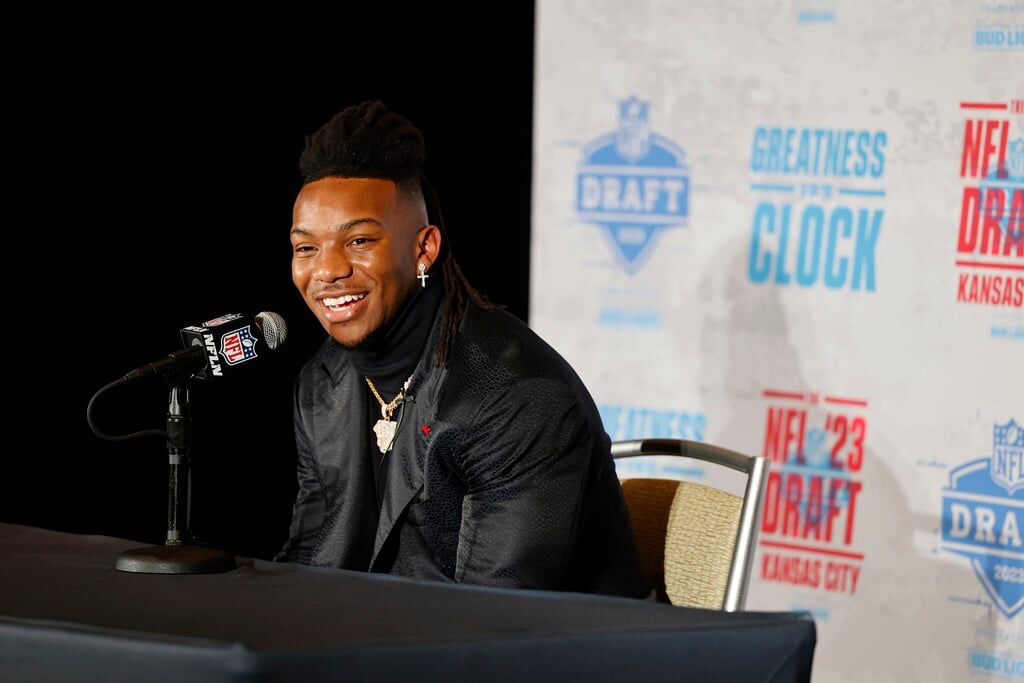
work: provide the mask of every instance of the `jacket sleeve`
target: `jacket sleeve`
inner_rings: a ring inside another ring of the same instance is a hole
[[[295,395],[293,412],[297,457],[297,471],[298,491],[294,505],[288,539],[279,553],[274,557],[275,561],[288,561],[312,565],[312,558],[316,551],[316,539],[323,523],[325,508],[325,498],[320,473],[313,456],[313,451],[304,418],[300,396],[302,388],[301,378],[295,383]]]
[[[458,582],[506,587],[559,590],[593,491],[587,483],[594,467],[592,458],[604,434],[600,427],[589,425],[577,401],[561,386],[545,379],[525,379],[482,408],[468,430],[460,458],[467,491],[464,497],[454,579]]]

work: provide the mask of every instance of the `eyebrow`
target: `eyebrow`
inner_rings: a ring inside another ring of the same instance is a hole
[[[381,222],[371,217],[361,217],[344,222],[334,228],[335,232],[342,233],[362,223],[371,223],[379,226],[384,227]],[[313,231],[297,226],[290,230],[290,235],[300,235],[313,236]]]

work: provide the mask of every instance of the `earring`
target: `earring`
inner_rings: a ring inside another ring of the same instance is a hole
[[[420,280],[422,288],[426,288],[426,281],[430,276],[425,272],[427,267],[423,263],[419,263],[417,267],[419,273],[416,277]]]

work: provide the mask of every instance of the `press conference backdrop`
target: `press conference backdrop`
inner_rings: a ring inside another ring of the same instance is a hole
[[[700,440],[771,458],[772,466],[748,606],[753,609],[809,609],[820,627],[814,678],[819,681],[1001,680],[1024,678],[1024,222],[1024,2],[925,2],[798,0],[794,2],[544,1],[538,2],[530,318],[534,328],[566,356],[592,390],[611,438],[674,437]],[[664,459],[622,472],[710,480],[714,475],[698,465]]]

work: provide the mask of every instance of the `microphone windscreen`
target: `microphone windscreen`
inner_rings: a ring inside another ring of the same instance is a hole
[[[261,334],[269,349],[275,350],[285,343],[287,338],[288,330],[287,325],[282,316],[274,312],[265,311],[258,313],[255,317],[255,323]]]

